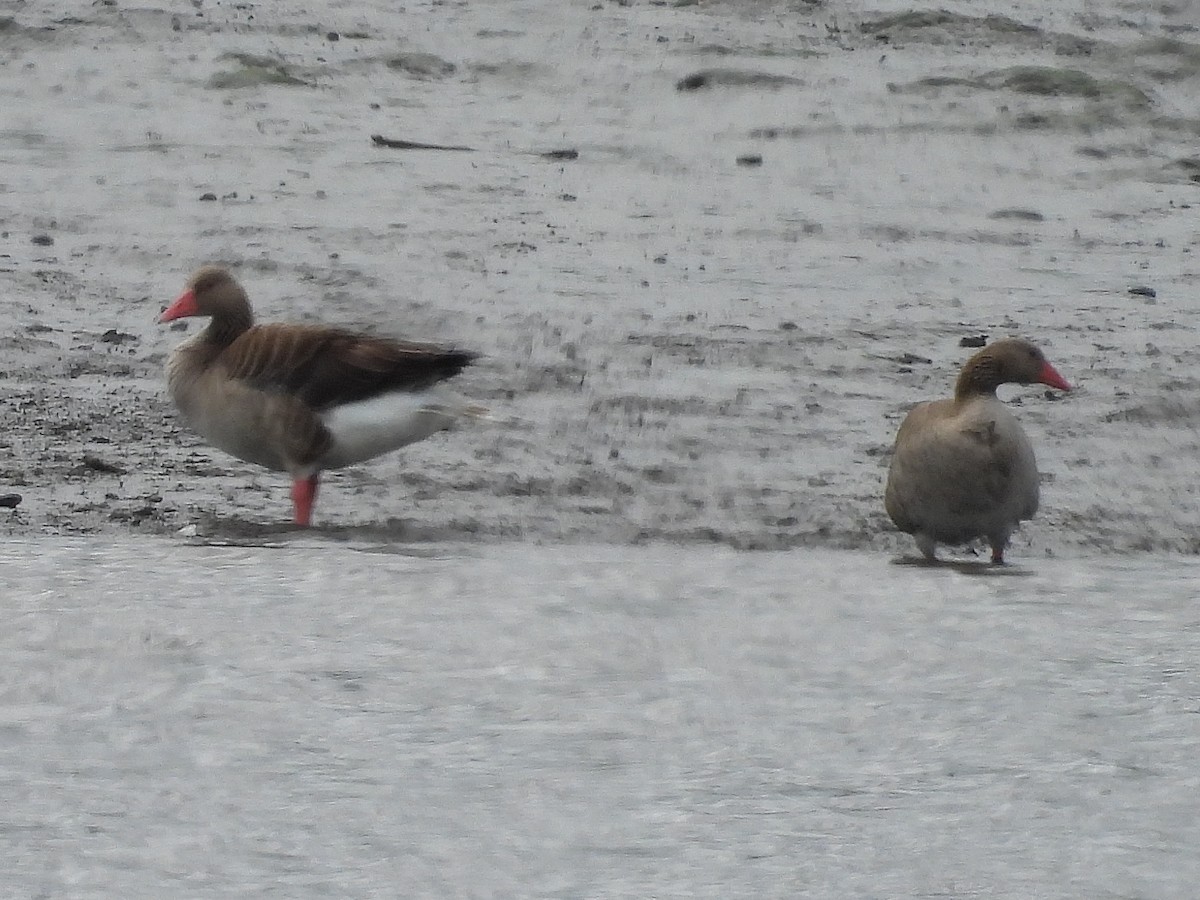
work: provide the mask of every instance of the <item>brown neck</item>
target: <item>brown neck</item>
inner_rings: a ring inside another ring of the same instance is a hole
[[[247,303],[234,308],[224,309],[212,316],[208,325],[202,334],[203,341],[220,347],[224,347],[230,344],[253,325],[253,316]]]
[[[972,360],[962,371],[956,383],[955,396],[956,401],[961,401],[975,397],[995,396],[997,387],[1000,383],[998,367],[993,359],[985,355]]]

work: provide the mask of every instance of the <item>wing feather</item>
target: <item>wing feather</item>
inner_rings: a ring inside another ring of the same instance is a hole
[[[433,345],[357,334],[339,329],[319,326],[263,325],[250,328],[222,351],[221,362],[228,376],[264,391],[288,393],[317,410],[368,399],[390,391],[419,391],[457,375],[478,356],[470,352]]]

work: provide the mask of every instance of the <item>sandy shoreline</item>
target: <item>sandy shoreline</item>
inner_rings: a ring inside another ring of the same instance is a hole
[[[285,481],[208,450],[176,420],[162,387],[161,364],[180,335],[152,322],[195,264],[213,259],[235,266],[263,319],[325,320],[464,345],[487,356],[460,387],[496,412],[498,422],[443,436],[329,478],[316,519],[328,535],[402,540],[707,541],[758,549],[812,546],[908,551],[882,511],[882,483],[894,427],[912,402],[946,394],[973,334],[1031,336],[1079,390],[1066,398],[1013,390],[1044,471],[1043,512],[1014,538],[1014,559],[1066,553],[1200,552],[1195,316],[1197,186],[1189,160],[1198,127],[1184,113],[1200,78],[1200,39],[1185,23],[1068,5],[1041,19],[1032,7],[1004,28],[960,3],[949,20],[883,19],[886,11],[760,4],[475,3],[455,5],[328,4],[321,15],[277,13],[271,6],[149,3],[50,9],[0,3],[1,211],[0,491],[24,495],[13,515],[0,509],[0,528],[10,534],[174,532],[190,524],[217,537],[273,534],[289,517]],[[676,90],[680,78],[709,71],[769,74],[773,84],[718,79],[695,91]],[[475,148],[470,152],[400,150],[374,145],[370,135]],[[1046,67],[1032,84],[1019,81],[1016,65]]]

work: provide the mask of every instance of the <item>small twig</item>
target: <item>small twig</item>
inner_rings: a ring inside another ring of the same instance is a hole
[[[388,138],[377,134],[370,137],[375,145],[391,149],[412,150],[429,150],[474,152],[474,148],[457,145],[442,145]]]
[[[125,474],[127,470],[116,464],[111,463],[90,454],[84,454],[82,461],[83,467],[94,471],[109,474]]]

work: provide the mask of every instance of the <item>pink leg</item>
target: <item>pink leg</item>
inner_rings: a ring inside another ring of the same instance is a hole
[[[992,546],[991,562],[995,565],[1003,565],[1004,563],[1003,554],[1005,549],[1003,544]]]
[[[293,480],[292,491],[295,524],[302,527],[310,527],[312,510],[317,495],[319,474],[315,474],[307,478],[297,478]]]

